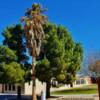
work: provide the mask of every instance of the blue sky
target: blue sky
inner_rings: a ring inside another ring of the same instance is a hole
[[[81,42],[84,48],[84,52],[86,56],[91,50],[97,51],[100,50],[100,44],[99,46],[100,38],[100,0],[1,0],[0,3],[0,33],[5,29],[4,28],[7,26],[20,22],[21,15],[22,16],[23,16],[26,9],[26,8],[31,7],[32,3],[37,2],[41,3],[43,6],[44,7],[48,8],[48,10],[46,13],[46,14],[51,22],[53,22],[59,25],[60,24],[64,25],[71,33],[73,38],[76,42]],[[1,42],[3,38],[2,38],[1,34],[0,35],[0,44],[2,44],[2,42]]]

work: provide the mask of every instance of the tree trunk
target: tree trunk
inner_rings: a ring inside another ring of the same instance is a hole
[[[21,86],[18,86],[17,89],[17,100],[22,100],[21,93]]]
[[[70,83],[70,87],[73,87],[73,83]]]
[[[100,77],[98,77],[97,80],[98,87],[99,99],[100,100]]]
[[[46,98],[49,98],[50,96],[50,89],[51,85],[50,82],[47,82],[46,85]]]
[[[36,89],[35,76],[35,66],[36,60],[35,62],[36,58],[34,56],[32,59],[32,100],[37,100],[36,93]]]

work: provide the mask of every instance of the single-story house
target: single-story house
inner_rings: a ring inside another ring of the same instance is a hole
[[[75,86],[90,85],[93,84],[92,81],[91,77],[89,76],[78,76],[76,80],[73,84]]]
[[[76,80],[75,81],[74,83],[73,81],[73,87],[79,87],[85,85],[89,85],[93,84],[92,78],[89,76],[77,76]],[[60,84],[58,82],[56,79],[52,79],[51,81],[52,87],[55,87]],[[67,89],[67,87],[70,88],[70,85],[66,84],[65,85]]]
[[[3,84],[5,85],[1,84],[0,85],[0,93],[6,93],[13,94],[17,94],[18,85],[17,84],[11,85],[13,84]],[[22,85],[21,88],[21,93],[27,95],[31,95],[32,93],[32,82],[31,80],[30,85],[28,82]],[[36,80],[36,94],[39,95],[41,94],[41,92],[46,90],[46,83],[44,83],[40,82],[37,78]]]

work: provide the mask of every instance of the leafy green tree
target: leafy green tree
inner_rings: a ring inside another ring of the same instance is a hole
[[[0,74],[1,72],[0,77],[1,81],[0,79],[1,83],[6,84],[7,83],[11,84],[20,83],[24,82],[23,78],[24,74],[24,70],[22,70],[19,64],[15,62],[13,62],[8,64],[4,63],[0,64],[0,70],[1,68]]]
[[[14,52],[12,50],[5,46],[0,46],[0,63],[5,62],[9,63],[16,60],[16,56]]]
[[[4,45],[9,47],[10,49],[14,51],[17,57],[17,60],[16,60],[21,66],[25,71],[25,73],[28,73],[30,71],[31,67],[30,63],[28,62],[29,58],[29,57],[27,53],[26,44],[26,38],[24,34],[24,31],[21,25],[19,24],[11,26],[10,26],[5,29],[2,34],[4,37],[3,43]],[[28,77],[27,79],[29,79]]]
[[[24,79],[23,78],[25,74],[24,70],[21,68],[20,64],[16,62],[17,58],[16,54],[14,53],[16,52],[14,52],[6,46],[0,46],[0,83],[5,84],[7,83],[8,84],[20,83],[24,82]]]
[[[4,37],[3,43],[4,45],[9,47],[13,52],[15,52],[16,57],[16,61],[25,72],[25,74],[23,78],[24,81],[30,81],[31,79],[31,77],[28,77],[30,73],[31,66],[28,62],[29,58],[27,53],[26,44],[26,38],[24,34],[24,31],[21,25],[19,24],[11,26],[10,26],[5,29],[2,34]]]
[[[67,70],[67,73],[65,83],[66,81],[68,85],[69,83],[71,87],[73,86],[73,82],[76,80],[76,76],[77,70],[78,72],[80,68],[82,63],[81,64],[83,57],[83,51],[82,47],[80,43],[76,43],[73,50],[73,55],[71,57],[69,66]]]
[[[82,48],[80,44],[76,44],[72,39],[71,34],[67,31],[65,27],[61,26],[58,26],[54,24],[48,23],[45,25],[44,26],[45,38],[42,45],[41,52],[41,53],[38,59],[39,59],[36,66],[36,75],[39,79],[40,80],[47,83],[47,91],[46,96],[49,97],[50,95],[50,89],[51,83],[50,83],[52,78],[55,78],[58,82],[63,83],[71,84],[75,79],[75,75],[78,70],[79,70],[82,60]]]

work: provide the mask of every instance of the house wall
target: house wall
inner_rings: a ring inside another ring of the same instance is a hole
[[[41,94],[41,92],[46,90],[46,83],[44,83],[42,84],[37,78],[36,80],[36,94],[39,95]],[[29,83],[25,83],[24,89],[24,93],[27,95],[31,95],[32,93],[32,80],[29,85]]]
[[[3,87],[3,93],[16,94],[17,94],[17,90],[18,86],[17,84],[12,85],[10,84],[3,84],[5,85],[0,84],[0,93],[2,93],[2,85]],[[22,84],[21,88],[22,86],[21,92],[23,95],[24,91],[24,86]]]
[[[91,78],[89,77],[83,77],[79,78],[76,78],[78,79],[74,82],[74,86],[76,86],[87,85],[91,85],[92,83]]]
[[[4,93],[16,94],[17,92],[17,86],[16,85],[4,84],[4,89],[3,87],[4,91],[3,89]]]
[[[32,95],[32,83],[31,81],[29,85],[28,81],[26,84],[25,82],[24,89],[24,94],[30,95],[31,93]]]
[[[0,93],[2,93],[2,84],[0,84]]]
[[[14,94],[17,94],[17,91],[18,85],[16,84],[13,85],[7,84],[4,85],[4,91],[3,89],[4,93]],[[30,85],[28,82],[24,84],[22,84],[21,89],[21,93],[27,95],[32,95],[32,82],[31,80]],[[41,94],[41,92],[46,90],[46,83],[44,83],[42,84],[37,78],[36,80],[36,94],[39,95]],[[0,84],[0,93],[2,93],[2,84]]]

